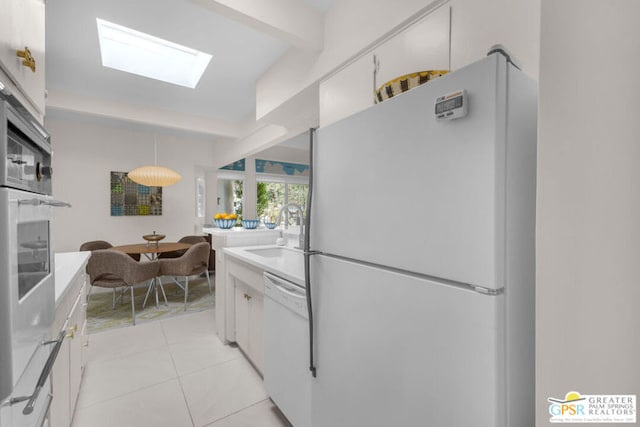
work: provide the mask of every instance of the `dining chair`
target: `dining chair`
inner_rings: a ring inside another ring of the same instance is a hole
[[[102,240],[86,241],[80,245],[79,251],[92,251],[106,249],[113,247],[113,245],[106,241]],[[91,286],[88,291],[86,297],[86,302],[89,303],[92,294],[93,286]],[[116,288],[113,288],[113,296],[112,309],[115,309],[116,297]],[[86,273],[89,273],[89,265],[85,269]]]
[[[209,289],[209,294],[213,293],[208,268],[210,247],[208,242],[203,241],[193,245],[181,256],[177,258],[167,258],[159,260],[160,266],[159,276],[169,276],[177,286],[184,290],[184,309],[186,312],[189,290],[189,277],[205,273]],[[181,276],[185,277],[185,281],[184,286],[176,279]]]
[[[91,285],[106,288],[112,288],[114,291],[114,298],[113,307],[115,307],[115,292],[116,288],[124,287],[123,294],[129,288],[131,295],[132,322],[135,326],[134,285],[151,280],[158,275],[160,265],[158,261],[144,262],[136,262],[131,257],[124,253],[113,250],[102,249],[93,251],[87,265]]]
[[[81,251],[90,251],[92,252],[96,250],[108,249],[113,247],[113,245],[106,241],[102,240],[95,240],[93,241],[89,241],[82,243],[79,249]],[[115,309],[116,299],[116,288],[113,288],[113,297],[112,308]],[[86,298],[88,303],[89,303],[93,288],[91,285],[87,294]],[[138,254],[129,254],[134,260],[139,261],[141,256]],[[119,297],[122,297],[126,289],[124,289]],[[86,272],[89,273],[87,264]]]
[[[185,236],[178,240],[178,243],[185,243],[194,244],[202,242],[206,242],[205,237],[196,235],[189,235]],[[157,258],[177,258],[183,255],[187,250],[176,250],[178,251],[164,252],[159,254]]]
[[[90,241],[82,243],[79,250],[82,251],[91,251],[111,248],[113,245],[106,241],[102,240],[93,240],[95,241]],[[130,257],[137,261],[141,260],[140,259],[140,254],[129,254]]]
[[[103,249],[107,249],[113,247],[113,245],[106,241],[102,240],[93,240],[95,241],[90,241],[82,243],[79,250],[82,251],[91,251]]]

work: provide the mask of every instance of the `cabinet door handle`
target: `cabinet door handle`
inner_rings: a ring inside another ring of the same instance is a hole
[[[252,297],[252,296],[245,293],[244,296],[244,297],[248,302]]]
[[[69,333],[65,336],[68,338],[73,339],[75,336],[76,331],[77,333],[77,324],[70,328],[69,329]]]
[[[36,69],[36,62],[27,46],[26,48],[25,46],[24,50],[17,50],[16,55],[21,58],[23,58],[22,65],[31,69],[31,71],[35,73]]]

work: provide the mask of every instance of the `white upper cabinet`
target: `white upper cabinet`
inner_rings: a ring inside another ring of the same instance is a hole
[[[342,70],[320,84],[319,95],[320,110],[319,123],[320,127],[327,125],[373,105],[374,99],[374,85],[373,76],[374,64],[372,55],[367,55],[360,58]]]
[[[0,62],[0,66],[5,76],[1,77],[8,76],[9,82],[3,81],[7,85],[16,87],[20,92],[17,96],[28,101],[25,106],[38,118],[42,121],[45,109],[45,0],[0,0]],[[22,52],[25,57],[17,56],[18,51]],[[29,54],[25,53],[25,48],[29,50]]]
[[[390,80],[407,74],[430,70],[449,70],[450,7],[446,6],[440,8],[379,46],[373,52],[379,62],[379,66],[376,77],[376,89]]]
[[[320,83],[320,128],[373,105],[375,90],[386,82],[406,74],[429,70],[448,70],[450,62],[450,6],[443,6],[388,39],[344,68]],[[374,77],[374,57],[379,65]]]

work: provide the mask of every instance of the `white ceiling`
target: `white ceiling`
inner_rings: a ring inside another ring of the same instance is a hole
[[[203,6],[202,0],[57,0],[46,3],[46,85],[49,92],[61,93],[131,104],[141,108],[157,109],[231,122],[242,122],[253,119],[255,108],[255,84],[258,79],[290,46],[287,40],[275,37],[246,24],[215,12],[213,8]],[[96,25],[96,17],[212,54],[213,58],[196,88],[190,89],[102,67]],[[335,0],[290,0],[307,3],[322,14],[333,4]]]

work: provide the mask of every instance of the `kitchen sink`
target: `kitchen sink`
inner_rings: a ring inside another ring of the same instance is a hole
[[[291,247],[271,245],[267,246],[243,247],[232,247],[224,249],[225,253],[242,261],[252,265],[263,271],[269,272],[279,277],[296,283],[300,286],[304,286],[304,255],[302,251]]]
[[[302,265],[304,258],[303,254],[301,251],[285,247],[270,247],[268,248],[258,248],[245,250],[247,253],[265,258],[265,263],[274,262],[281,263],[292,266],[298,264]]]
[[[294,259],[303,258],[303,252],[294,249],[283,247],[271,247],[269,248],[264,248],[248,249],[247,252],[256,255],[267,258],[273,258]]]
[[[285,256],[285,252],[292,252],[288,248],[277,247],[275,248],[270,248],[248,249],[247,252],[260,256],[272,258],[273,257],[281,257]]]

